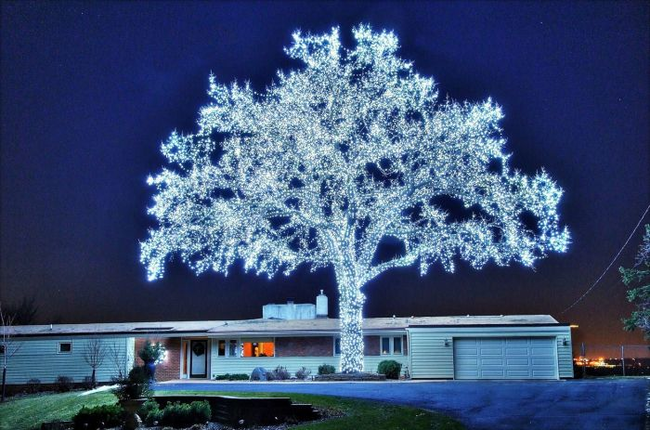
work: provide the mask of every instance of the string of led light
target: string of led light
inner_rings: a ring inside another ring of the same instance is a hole
[[[363,305],[366,298],[360,289],[388,269],[418,264],[422,275],[437,261],[450,272],[457,257],[479,269],[491,260],[501,266],[517,261],[529,267],[549,252],[564,252],[570,240],[568,231],[559,226],[557,210],[562,191],[543,170],[531,177],[510,169],[499,122],[504,117],[500,107],[490,99],[480,103],[439,102],[435,82],[414,72],[412,64],[397,57],[398,39],[391,31],[374,32],[365,24],[353,29],[355,49],[342,48],[337,27],[321,36],[293,34],[293,45],[284,51],[305,65],[301,69],[278,73],[275,83],[259,94],[248,85],[221,85],[211,74],[208,93],[213,101],[200,109],[197,133],[186,135],[174,132],[161,148],[170,165],[147,181],[156,188],[153,205],[148,211],[159,223],[141,246],[141,262],[146,265],[150,281],[163,277],[167,260],[176,255],[198,274],[210,269],[226,274],[235,260],[242,260],[245,268],[270,277],[279,272],[289,275],[299,264],[309,264],[312,269],[333,266],[338,284],[341,337],[341,371],[350,372],[363,370]],[[432,203],[435,196],[447,196],[460,200],[466,208],[481,206],[481,214],[462,221],[452,221],[444,209]],[[405,253],[388,261],[375,262],[378,245],[388,236],[403,242]],[[537,232],[529,231],[520,218],[526,212],[537,219]]]

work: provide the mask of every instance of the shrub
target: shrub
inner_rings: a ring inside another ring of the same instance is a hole
[[[129,373],[128,378],[114,378],[113,382],[119,385],[117,388],[112,391],[117,396],[119,400],[126,400],[146,397],[150,394],[149,383],[149,377],[146,371],[143,367],[134,367]]]
[[[159,407],[159,404],[155,401],[150,399],[145,402],[139,409],[137,413],[145,424],[148,426],[152,426],[156,425],[160,423],[162,419],[162,412]]]
[[[377,372],[385,375],[387,379],[399,379],[401,371],[401,364],[394,360],[384,360],[379,363]]]
[[[214,379],[217,380],[226,380],[230,381],[243,380],[249,380],[249,375],[245,374],[228,374],[228,373],[224,375],[214,375]]]
[[[303,366],[296,371],[295,375],[297,379],[303,380],[307,379],[310,375],[311,374],[311,370],[308,369]]]
[[[26,393],[31,394],[38,393],[40,390],[41,386],[41,382],[38,378],[33,378],[26,382],[25,391]]]
[[[274,379],[279,380],[285,380],[290,379],[291,375],[290,374],[284,366],[278,366],[273,372],[274,375]]]
[[[324,365],[320,365],[318,369],[318,374],[321,375],[331,374],[336,373],[336,370],[334,366],[326,364],[322,364]]]
[[[116,404],[114,405],[103,405],[90,408],[83,406],[79,412],[73,417],[74,429],[77,430],[93,430],[103,428],[116,427],[121,425],[121,420],[122,410],[120,406]]]
[[[276,375],[274,371],[267,371],[265,375],[266,375],[266,379],[267,381],[271,381],[276,380]]]
[[[211,416],[211,409],[209,403],[205,401],[195,401],[188,404],[183,404],[178,402],[168,403],[162,411],[162,416],[160,424],[166,426],[171,426],[177,428],[188,427],[194,424],[202,424],[207,422]]]
[[[66,376],[62,375],[58,375],[55,381],[55,390],[58,392],[67,392],[72,390],[73,386],[73,378]]]
[[[82,383],[82,387],[87,390],[89,390],[93,389],[93,380],[91,376],[85,376],[83,379]]]

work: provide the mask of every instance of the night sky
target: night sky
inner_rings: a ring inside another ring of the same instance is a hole
[[[330,316],[335,316],[337,294],[331,270],[300,270],[289,278],[261,279],[236,267],[227,278],[212,272],[198,277],[178,263],[171,263],[166,279],[149,284],[139,260],[139,244],[154,221],[145,214],[153,193],[144,179],[161,168],[160,143],[175,129],[193,133],[199,107],[207,103],[208,74],[213,71],[221,82],[249,80],[261,92],[278,70],[300,67],[283,53],[295,28],[320,34],[339,24],[344,43],[351,44],[351,28],[360,22],[395,31],[401,41],[400,57],[414,61],[417,72],[436,78],[442,96],[477,102],[491,96],[503,107],[506,117],[502,124],[514,165],[530,175],[543,166],[566,191],[560,209],[562,223],[569,226],[574,240],[567,254],[555,254],[537,264],[535,271],[516,266],[502,268],[491,265],[477,272],[463,262],[452,275],[435,266],[425,278],[414,268],[389,271],[367,286],[366,316],[543,313],[581,326],[574,340],[601,343],[642,343],[642,335],[623,333],[620,318],[632,311],[616,268],[632,264],[641,238],[641,228],[599,286],[570,312],[560,314],[594,282],[618,251],[650,201],[649,77],[650,37],[650,2],[491,2],[375,3],[185,2],[32,3],[3,1],[1,8],[1,300],[8,305],[35,295],[39,307],[38,322],[74,322],[260,318],[262,305],[292,297],[298,302],[312,302],[321,288],[330,298]]]

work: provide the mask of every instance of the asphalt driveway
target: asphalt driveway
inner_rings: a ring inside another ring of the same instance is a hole
[[[197,390],[300,393],[341,396],[384,401],[397,404],[403,404],[445,413],[458,419],[470,429],[557,430],[623,430],[644,428],[646,396],[650,383],[647,379],[598,379],[592,380],[542,381],[429,381],[330,383],[308,382],[252,382],[200,382],[178,381],[157,384],[156,389],[167,390]]]

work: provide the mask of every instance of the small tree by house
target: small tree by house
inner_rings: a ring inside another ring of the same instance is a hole
[[[635,266],[631,268],[620,267],[619,270],[622,276],[622,280],[627,287],[636,286],[628,290],[627,295],[628,300],[636,305],[636,310],[632,312],[631,317],[623,319],[625,330],[631,331],[637,328],[641,329],[644,333],[646,339],[650,339],[650,223],[645,226],[645,232],[642,243],[636,257]]]
[[[152,381],[155,377],[155,369],[157,365],[164,361],[166,354],[166,349],[161,342],[153,342],[147,339],[143,347],[137,354],[144,363],[144,368]]]
[[[2,391],[0,401],[4,403],[6,396],[6,382],[8,365],[11,359],[20,349],[21,345],[15,342],[12,336],[13,333],[12,328],[15,319],[14,315],[10,314],[3,310],[1,302],[0,305],[0,358],[2,361]]]
[[[107,357],[113,369],[113,379],[124,379],[127,374],[127,364],[128,358],[126,352],[121,352],[117,344],[114,342],[107,347]]]
[[[88,340],[84,348],[83,356],[84,361],[92,368],[91,382],[92,388],[96,388],[96,370],[103,364],[107,354],[107,349],[103,342],[100,339],[94,338],[89,340]]]

